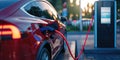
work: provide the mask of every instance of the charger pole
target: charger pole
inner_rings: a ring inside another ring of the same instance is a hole
[[[82,22],[82,13],[81,4],[81,0],[79,0],[80,5],[79,3],[80,7],[80,18],[79,16],[80,24],[80,31],[84,30],[83,29]]]

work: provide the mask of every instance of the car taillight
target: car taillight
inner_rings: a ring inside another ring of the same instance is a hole
[[[12,25],[0,25],[0,36],[4,36],[11,35],[12,37],[12,39],[20,39],[21,38],[21,34],[19,30],[16,26]]]

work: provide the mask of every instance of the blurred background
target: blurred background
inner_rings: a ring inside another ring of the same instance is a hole
[[[94,2],[98,0],[48,0],[55,8],[59,14],[60,16],[68,18],[66,19],[68,20],[63,23],[66,25],[67,29],[68,32],[75,31],[83,31],[81,32],[85,31],[86,32],[88,28],[89,23],[90,25],[90,20],[92,20],[92,16],[94,15],[93,11],[94,13]],[[120,0],[116,0],[117,2],[117,7],[116,5],[117,9],[117,24],[119,27],[116,28],[119,28],[120,28],[120,5]],[[91,32],[95,31],[94,30],[94,23],[92,24],[92,28]],[[117,29],[119,30],[120,30],[120,29]]]

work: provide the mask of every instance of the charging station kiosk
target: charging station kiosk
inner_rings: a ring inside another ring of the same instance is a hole
[[[98,58],[99,60],[99,57],[96,57],[96,54],[101,54],[99,55],[103,54],[104,57],[104,54],[120,54],[120,49],[116,47],[116,37],[117,39],[116,34],[116,13],[117,15],[116,10],[116,1],[114,0],[98,0],[100,1],[96,1],[94,7],[94,12],[95,10],[94,15],[94,29],[95,27],[94,35],[94,47],[88,48],[90,47],[86,47],[84,52],[86,55],[86,57],[92,57],[96,59]],[[93,46],[92,44],[88,44],[91,46]]]
[[[94,10],[95,8],[95,14],[94,16],[95,18],[94,22],[95,26],[94,24],[95,28],[94,45],[95,48],[115,48],[116,46],[116,1],[111,1],[107,0],[109,1],[97,1],[95,2],[95,6]]]

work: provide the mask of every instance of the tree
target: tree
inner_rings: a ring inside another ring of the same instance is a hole
[[[84,12],[81,12],[85,14],[86,15],[82,17],[84,18],[91,18],[92,14],[94,11],[93,12],[94,6],[95,5],[88,3],[87,6],[87,8],[84,8]],[[90,9],[91,11],[92,12],[89,11]]]

